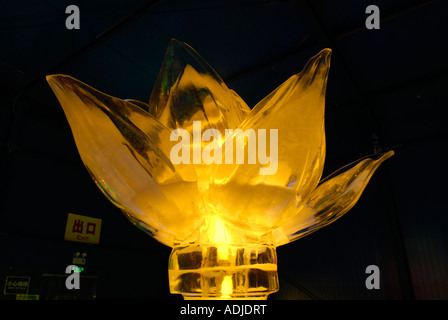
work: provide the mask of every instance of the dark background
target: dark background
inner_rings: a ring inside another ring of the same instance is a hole
[[[0,23],[0,299],[15,299],[2,293],[6,276],[31,276],[30,293],[48,297],[48,275],[63,275],[75,251],[88,253],[83,276],[91,289],[86,296],[53,295],[52,299],[83,298],[112,299],[181,298],[169,294],[167,268],[170,250],[134,227],[103,195],[93,182],[81,162],[63,111],[45,80],[45,75],[56,73],[68,74],[106,93],[122,98],[148,100],[170,39],[174,37],[191,45],[251,107],[292,75],[300,71],[308,59],[327,46],[333,50],[327,93],[326,114],[327,153],[325,174],[370,153],[394,149],[397,154],[378,169],[355,207],[335,223],[293,243],[278,248],[280,290],[269,299],[448,299],[447,223],[445,150],[447,141],[448,60],[446,56],[448,23],[448,1],[349,1],[257,1],[241,0],[219,1],[156,1],[130,0],[84,1],[30,0],[25,1],[2,1]],[[63,241],[68,212],[103,219],[100,244],[94,245]],[[367,30],[365,8],[372,3],[381,8],[380,30]],[[365,268],[372,263],[381,269],[380,290],[367,290]],[[65,9],[70,3],[80,8],[80,30],[67,30]]]

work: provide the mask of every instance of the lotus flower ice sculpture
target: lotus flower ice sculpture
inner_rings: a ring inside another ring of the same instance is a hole
[[[372,175],[381,163],[392,155],[393,151],[354,162],[321,181],[325,155],[324,113],[326,84],[332,50],[325,49],[309,61],[302,72],[290,78],[260,102],[251,110],[237,94],[228,88],[213,69],[188,45],[172,39],[167,50],[164,62],[148,103],[132,100],[123,100],[105,94],[69,76],[51,75],[46,78],[62,106],[70,125],[82,160],[97,185],[110,201],[122,210],[132,223],[172,249],[169,261],[170,292],[181,294],[187,299],[261,299],[278,290],[276,248],[307,235],[339,218],[356,203]],[[258,133],[259,142],[265,141],[271,153],[270,159],[258,151],[258,161],[251,161],[251,135],[247,133]],[[270,166],[268,174],[261,173]]]

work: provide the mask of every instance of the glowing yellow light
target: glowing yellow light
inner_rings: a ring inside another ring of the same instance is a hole
[[[222,298],[230,298],[233,292],[233,288],[232,277],[230,276],[225,276],[221,285],[221,290]]]
[[[47,75],[47,80],[63,108],[71,128],[81,158],[92,177],[106,197],[122,210],[132,223],[172,249],[168,271],[171,292],[182,294],[185,299],[263,299],[279,289],[276,248],[307,235],[335,221],[355,205],[372,175],[381,163],[393,155],[393,151],[358,160],[321,181],[325,158],[325,92],[330,63],[331,49],[324,49],[307,63],[302,72],[289,78],[251,110],[239,95],[228,88],[212,68],[189,45],[173,40],[169,45],[164,62],[148,103],[130,99],[124,100],[107,95],[69,76],[63,75]],[[220,164],[216,153],[223,157]],[[229,134],[230,130],[241,134]]]
[[[212,243],[219,244],[229,243],[230,241],[229,235],[221,219],[215,215],[211,215],[207,217],[210,221],[211,226],[207,230],[208,236]]]

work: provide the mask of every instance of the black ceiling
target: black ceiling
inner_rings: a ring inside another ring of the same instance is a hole
[[[284,249],[279,249],[279,256],[284,259],[284,298],[349,298],[358,296],[380,298],[448,298],[447,211],[442,202],[445,190],[444,149],[447,145],[446,102],[448,98],[448,61],[446,57],[448,22],[446,1],[366,1],[362,0],[270,1],[263,0],[193,1],[104,0],[92,1],[30,0],[7,2],[0,11],[0,87],[1,223],[2,241],[10,252],[2,267],[9,270],[35,263],[37,258],[25,258],[29,244],[60,239],[67,213],[72,211],[111,220],[115,231],[104,229],[104,244],[137,251],[146,235],[136,235],[110,204],[97,191],[82,167],[69,128],[59,104],[45,80],[45,75],[59,73],[70,75],[110,95],[147,101],[159,71],[166,48],[172,37],[192,46],[251,107],[292,75],[300,71],[308,59],[324,48],[331,48],[333,52],[327,92],[326,117],[327,152],[326,173],[369,153],[394,149],[397,155],[381,167],[355,208],[337,223]],[[356,265],[366,264],[369,259],[383,262],[389,287],[379,295],[348,288],[339,281],[354,282],[357,276],[348,275]],[[70,3],[80,8],[80,30],[67,30],[65,9]],[[380,29],[368,30],[365,25],[367,5],[379,6],[381,19]],[[115,239],[116,232],[125,228],[128,235],[125,240]],[[319,281],[302,276],[307,273],[318,274]],[[163,245],[150,241],[149,250]],[[288,253],[297,252],[297,263]],[[165,250],[157,259],[167,259]],[[294,275],[299,263],[301,275]],[[334,252],[336,248],[343,248],[339,255]],[[333,265],[330,272],[323,265]]]

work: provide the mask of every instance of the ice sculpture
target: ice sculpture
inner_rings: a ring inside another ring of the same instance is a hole
[[[80,156],[92,178],[107,198],[123,211],[132,223],[165,245],[172,247],[168,273],[171,293],[181,293],[185,299],[263,299],[279,289],[277,270],[276,248],[307,235],[338,219],[356,203],[374,172],[382,162],[393,155],[393,151],[360,160],[348,165],[325,179],[321,180],[325,157],[325,141],[324,118],[326,84],[330,63],[331,49],[325,49],[311,59],[300,74],[294,75],[251,109],[236,92],[228,88],[216,72],[188,45],[173,39],[170,43],[161,69],[148,103],[135,100],[123,100],[103,93],[69,76],[63,75],[49,75],[47,80],[63,108],[71,128]],[[260,152],[253,162],[253,139],[258,139],[257,143],[265,141],[265,157],[270,150],[270,163],[261,161]],[[274,169],[263,175],[261,170],[271,165]]]

